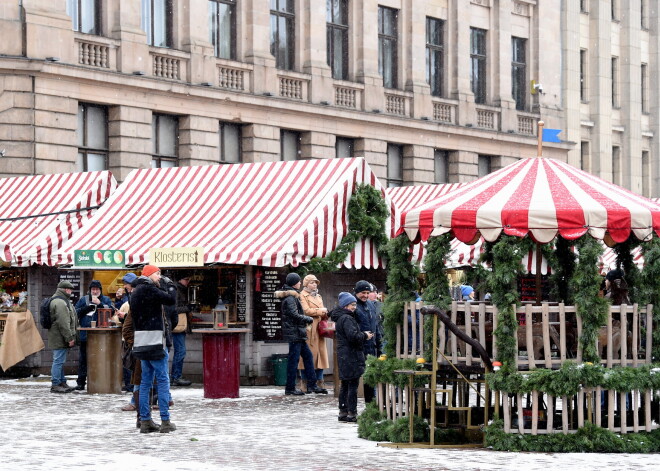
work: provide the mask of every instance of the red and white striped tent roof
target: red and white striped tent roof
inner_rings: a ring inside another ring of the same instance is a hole
[[[24,267],[33,264],[56,265],[58,260],[55,254],[89,219],[108,198],[117,187],[117,182],[109,171],[42,175],[0,179],[0,259],[13,266]]]
[[[204,247],[204,264],[220,263],[271,266],[305,263],[315,256],[325,256],[336,247],[348,231],[347,205],[356,185],[362,183],[371,185],[385,194],[378,180],[364,159],[332,159],[134,170],[96,215],[97,224],[90,224],[63,247],[61,254],[64,263],[72,263],[73,249],[125,249],[127,265],[148,263],[149,248],[180,247]],[[378,268],[382,264],[369,240],[362,240],[344,264],[348,267]],[[386,197],[392,213],[386,229],[388,234],[392,233],[391,222],[395,216],[395,210]]]
[[[488,241],[495,241],[503,230],[507,234],[522,237],[529,234],[539,243],[548,243],[559,233],[564,239],[573,240],[588,232],[597,239],[602,239],[608,234],[614,242],[621,242],[627,239],[631,231],[641,240],[660,233],[660,204],[556,160],[540,157],[520,160],[476,181],[467,184],[445,195],[401,214],[402,228],[412,240],[426,240],[431,236],[452,231],[455,237],[464,242],[476,241],[480,234]]]

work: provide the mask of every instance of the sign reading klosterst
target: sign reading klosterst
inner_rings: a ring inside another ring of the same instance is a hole
[[[73,268],[125,268],[125,250],[119,250],[109,249],[101,250],[74,250],[74,259]]]
[[[161,267],[195,267],[204,265],[204,251],[203,247],[176,247],[174,248],[153,248],[149,249],[149,263]]]

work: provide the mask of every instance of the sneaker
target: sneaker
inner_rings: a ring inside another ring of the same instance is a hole
[[[59,384],[61,385],[58,386],[61,386],[65,388],[70,392],[74,390],[75,389],[69,386],[68,385],[66,381]]]
[[[69,393],[73,390],[72,389],[61,385],[61,384],[55,386],[51,386],[50,392],[53,393],[61,393],[59,394]]]
[[[305,395],[305,393],[298,389],[293,389],[295,390],[285,390],[285,395],[297,395],[295,396]]]
[[[178,378],[176,379],[172,379],[171,381],[171,385],[176,386],[189,386],[193,383],[191,381],[183,378]]]
[[[160,426],[154,423],[153,420],[149,419],[150,420],[141,421],[140,426],[140,433],[148,433],[159,432],[160,430]]]
[[[346,411],[340,411],[338,417],[338,421],[341,422],[345,422],[348,414],[347,413]]]
[[[176,430],[176,425],[169,420],[163,420],[160,427],[160,433],[168,433]]]

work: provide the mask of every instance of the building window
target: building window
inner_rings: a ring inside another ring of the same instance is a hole
[[[474,95],[476,103],[482,104],[486,104],[486,68],[487,64],[486,59],[486,30],[475,28],[471,28],[470,55],[471,53],[471,68],[470,72],[471,82],[471,89]]]
[[[642,151],[642,195],[646,197],[650,197],[650,176],[651,168],[650,170],[649,151]]]
[[[516,104],[516,110],[525,110],[527,90],[526,67],[526,40],[522,38],[512,37],[512,96]]]
[[[77,144],[78,142],[77,171],[99,171],[108,169],[108,130],[107,108],[103,106],[81,103],[78,106]]]
[[[431,95],[436,96],[443,96],[444,70],[444,22],[439,19],[428,17],[426,19],[426,77],[431,89]]]
[[[491,173],[491,156],[487,155],[478,155],[478,178],[481,178]]]
[[[588,8],[588,4],[589,0],[580,0],[580,12],[583,13],[587,13],[589,12]]]
[[[619,96],[618,63],[618,58],[612,56],[611,63],[611,80],[612,92],[611,90],[612,98],[612,108],[619,108]]]
[[[581,141],[581,156],[580,168],[586,172],[590,172],[590,145],[588,141]]]
[[[301,136],[298,132],[282,130],[280,138],[280,159],[283,161],[293,161],[301,158]]]
[[[333,78],[341,80],[347,80],[348,76],[348,56],[349,52],[348,47],[349,28],[348,23],[348,0],[326,0],[327,4],[327,62],[331,69]]]
[[[438,184],[442,184],[449,183],[449,151],[436,149],[434,152],[434,181]]]
[[[101,34],[101,16],[100,0],[66,0],[66,12],[72,19],[73,30],[83,33],[97,35]]]
[[[648,0],[641,0],[640,3],[640,12],[641,24],[641,28],[645,30],[648,29]]]
[[[611,18],[614,22],[619,20],[619,9],[618,0],[610,0],[611,6]]]
[[[295,19],[294,0],[270,0],[270,12],[271,30],[270,47],[271,53],[276,59],[276,67],[280,69],[289,70],[293,70],[295,61]]]
[[[621,151],[620,147],[616,146],[612,146],[612,182],[617,185],[621,185]]]
[[[170,115],[160,115],[154,114],[152,117],[152,146],[153,152],[151,164],[151,168],[157,168],[176,167],[178,163],[178,118]]]
[[[214,47],[214,53],[216,57],[228,59],[236,59],[236,0],[211,0],[208,2],[209,14],[209,27],[210,41]]]
[[[237,124],[221,122],[219,128],[219,147],[220,155],[219,159],[220,163],[241,163],[241,126]]]
[[[142,10],[141,25],[146,34],[148,44],[157,47],[172,47],[172,0],[142,0]]]
[[[383,78],[383,84],[385,88],[397,88],[397,82],[398,56],[397,52],[398,36],[397,21],[398,23],[398,10],[390,8],[379,6],[378,13],[378,46],[379,60],[378,65],[379,69],[379,73]]]
[[[649,109],[649,105],[648,100],[649,96],[648,79],[648,64],[641,64],[641,105],[643,113],[648,113]]]
[[[582,102],[587,102],[587,62],[588,58],[587,51],[581,48],[580,53],[580,97]]]
[[[387,171],[388,187],[399,187],[403,185],[403,149],[401,145],[396,145],[388,144],[387,149]]]
[[[347,138],[341,137],[337,137],[335,146],[336,154],[336,158],[347,158],[354,157],[354,153],[355,145],[354,139]]]

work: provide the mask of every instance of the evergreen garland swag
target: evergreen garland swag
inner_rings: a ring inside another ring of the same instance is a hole
[[[653,304],[653,325],[660,325],[660,238],[654,236],[651,241],[642,244],[645,265],[640,275],[639,292],[638,290],[641,305]],[[660,329],[657,328],[652,331],[653,339],[653,346],[652,357],[655,362],[660,361]]]
[[[446,262],[451,250],[451,241],[453,237],[452,233],[447,233],[440,236],[429,239],[426,249],[427,252],[424,261],[424,266],[427,282],[423,297],[425,303],[436,307],[441,310],[449,310],[451,306],[451,301],[449,281],[445,271]],[[424,327],[424,344],[431,345],[433,336],[433,316],[426,316]]]
[[[312,273],[317,274],[327,272],[336,271],[346,259],[360,238],[369,238],[376,247],[380,257],[386,258],[385,247],[388,241],[385,229],[386,222],[389,215],[389,209],[379,190],[370,185],[360,183],[355,189],[348,203],[348,232],[342,239],[338,246],[324,258],[314,257],[308,263],[301,267],[302,274]]]

